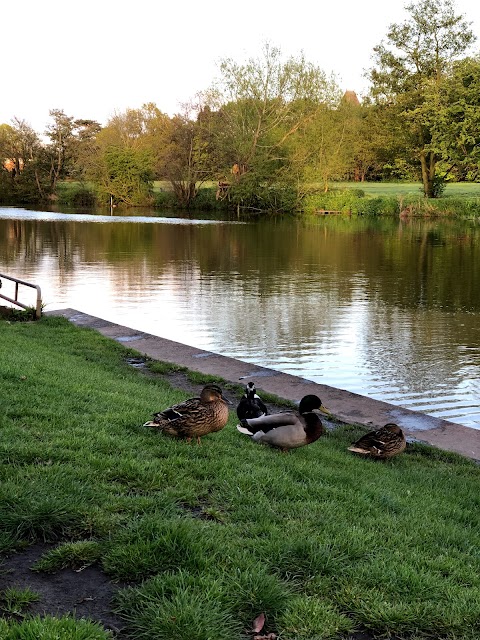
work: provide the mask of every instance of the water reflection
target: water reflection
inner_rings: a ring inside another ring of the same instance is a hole
[[[70,306],[140,330],[228,355],[480,428],[480,288],[478,284],[480,227],[472,222],[345,218],[322,218],[311,221],[273,220],[242,224],[193,219],[161,219],[148,215],[99,224],[99,218],[17,212],[0,209],[0,255],[1,271],[39,283],[48,309]]]

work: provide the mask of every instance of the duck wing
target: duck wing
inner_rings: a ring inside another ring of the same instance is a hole
[[[298,422],[290,424],[286,424],[273,428],[266,432],[257,431],[252,437],[253,440],[265,444],[284,449],[288,449],[300,447],[307,444],[307,438],[305,430],[302,424]]]
[[[180,425],[180,421],[184,420],[186,416],[190,416],[193,413],[197,412],[201,404],[200,398],[192,398],[153,414],[153,420],[146,422],[143,426],[150,426],[159,428],[163,428],[169,425],[169,423]]]
[[[267,409],[261,400],[255,398],[251,399],[244,396],[240,401],[237,407],[237,415],[240,420],[247,419],[252,419],[260,417],[268,413]]]
[[[268,415],[268,410],[266,406],[262,400],[258,395],[255,395],[254,401],[257,408],[261,411],[263,415]]]
[[[297,411],[287,411],[269,415],[265,415],[257,418],[241,420],[241,424],[237,426],[237,430],[252,436],[259,431],[265,433],[283,426],[294,425],[299,425],[303,429],[303,423]]]

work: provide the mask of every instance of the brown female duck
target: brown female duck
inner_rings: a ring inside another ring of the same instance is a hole
[[[219,431],[224,428],[228,420],[229,414],[227,403],[219,386],[215,384],[206,384],[199,397],[192,398],[154,414],[153,420],[147,422],[143,425],[156,428],[168,435],[175,437],[184,438],[189,442],[195,436],[199,445],[202,436]]]
[[[321,412],[330,413],[323,405],[321,400],[315,395],[307,395],[302,398],[298,410],[289,410],[252,419],[243,419],[237,427],[238,431],[247,435],[254,441],[282,449],[283,451],[304,446],[314,442],[323,435],[324,429],[319,416]]]
[[[393,423],[387,423],[384,427],[370,432],[363,436],[352,445],[348,450],[363,456],[379,459],[385,459],[390,458],[403,452],[406,447],[406,442],[404,434],[400,427]]]

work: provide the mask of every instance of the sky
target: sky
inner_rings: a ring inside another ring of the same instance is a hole
[[[220,59],[233,58],[239,63],[259,56],[265,43],[279,47],[285,56],[296,56],[303,52],[307,61],[317,65],[328,74],[334,73],[341,89],[355,91],[359,97],[366,92],[368,85],[363,73],[372,66],[373,47],[385,38],[390,24],[404,21],[408,15],[405,10],[406,0],[275,0],[239,0],[235,3],[217,0],[136,0],[125,2],[118,0],[24,0],[20,3],[3,2],[0,12],[2,23],[2,62],[0,108],[0,123],[10,123],[14,117],[24,120],[41,135],[50,121],[49,110],[58,109],[75,118],[94,119],[104,126],[114,114],[152,102],[169,116],[182,111],[182,105],[200,91],[207,89],[219,74]],[[480,50],[480,3],[476,0],[456,0],[453,6],[471,22],[478,39],[475,50]]]

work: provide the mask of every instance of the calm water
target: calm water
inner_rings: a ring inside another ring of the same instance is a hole
[[[50,213],[0,207],[0,271],[39,284],[47,310],[71,307],[136,329],[304,377],[480,429],[480,223],[468,222],[323,217],[310,221],[274,220],[247,223],[154,216],[153,211],[134,216],[102,216]],[[6,280],[2,291],[8,295]]]

